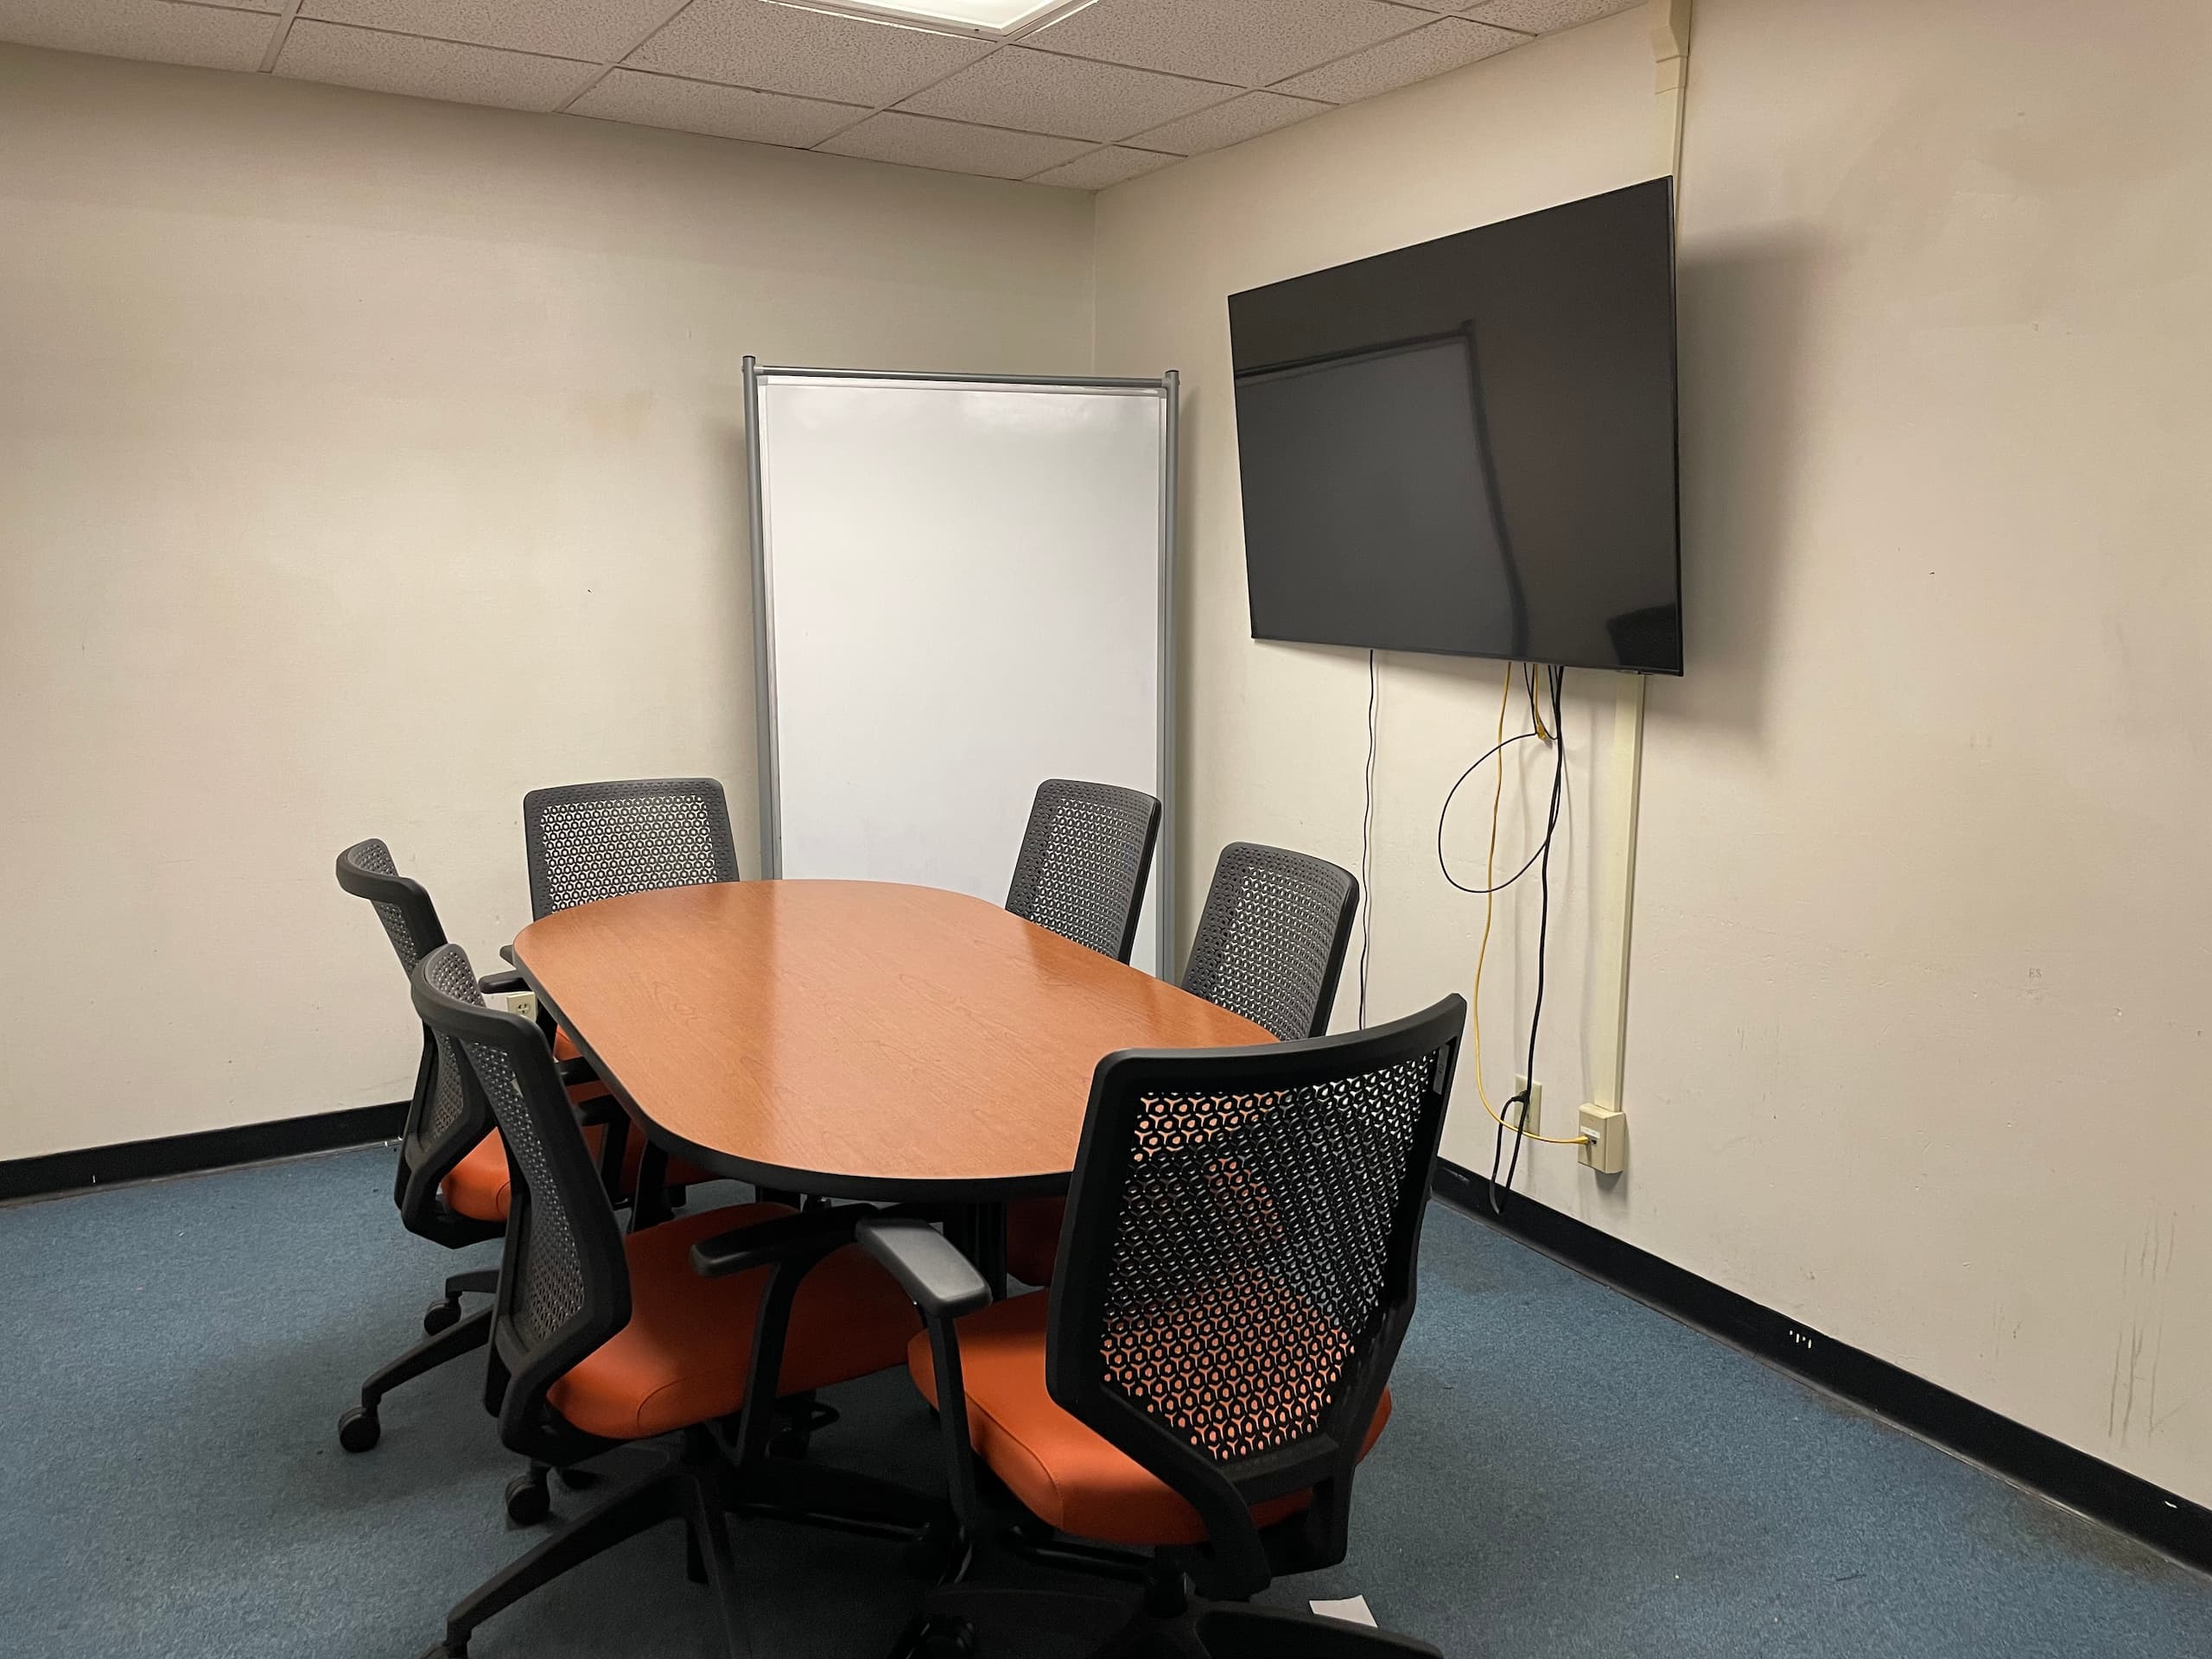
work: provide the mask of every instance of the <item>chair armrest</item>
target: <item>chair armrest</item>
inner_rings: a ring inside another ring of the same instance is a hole
[[[512,965],[515,964],[516,959],[512,945],[509,944],[499,946],[498,953],[501,958]]]
[[[756,1223],[697,1242],[690,1251],[694,1272],[703,1277],[718,1277],[777,1264],[797,1258],[825,1255],[852,1242],[856,1226],[874,1211],[863,1205],[820,1209]]]
[[[860,1221],[855,1230],[858,1243],[892,1274],[929,1320],[954,1320],[988,1305],[993,1299],[989,1286],[974,1265],[943,1234],[918,1219],[874,1218]]]
[[[957,1320],[990,1304],[991,1288],[974,1265],[949,1240],[924,1221],[879,1217],[861,1221],[855,1230],[859,1244],[893,1275],[922,1313],[930,1340],[938,1414],[944,1433],[949,1497],[958,1524],[972,1537],[982,1522],[982,1507],[966,1402]]]
[[[626,1114],[619,1101],[609,1092],[578,1103],[571,1097],[571,1107],[577,1122],[586,1127],[604,1125],[622,1119],[626,1123]],[[597,1083],[599,1078],[588,1062],[579,1059],[556,1063],[556,1073],[565,1090]]]
[[[605,1095],[580,1103],[572,1103],[572,1110],[577,1123],[587,1128],[605,1126],[620,1121],[627,1123],[627,1115],[612,1095]]]

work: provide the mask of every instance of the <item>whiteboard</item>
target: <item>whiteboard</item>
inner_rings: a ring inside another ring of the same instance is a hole
[[[1031,802],[1044,779],[1062,776],[1136,787],[1163,800],[1162,831],[1132,961],[1170,972],[1172,702],[1168,668],[1175,381],[1046,380],[870,374],[757,366],[747,359],[748,444],[752,455],[764,862],[770,876],[868,879],[932,885],[1003,903]]]

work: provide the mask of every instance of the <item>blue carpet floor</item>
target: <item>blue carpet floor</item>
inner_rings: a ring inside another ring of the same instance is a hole
[[[2078,1659],[2212,1655],[2212,1581],[1984,1474],[1584,1279],[1474,1221],[1437,1208],[1427,1233],[1421,1308],[1395,1376],[1397,1414],[1361,1478],[1351,1560],[1271,1599],[1364,1593],[1385,1625],[1429,1638],[1456,1656]],[[359,1457],[338,1450],[333,1424],[365,1374],[404,1345],[442,1275],[493,1255],[454,1256],[400,1233],[390,1200],[390,1154],[351,1153],[0,1210],[0,1283],[9,1287],[0,1387],[0,1654],[43,1659],[410,1659],[437,1635],[443,1607],[536,1536],[505,1526],[499,1492],[517,1465],[496,1444],[469,1365],[410,1384],[386,1400],[383,1445]],[[705,1594],[685,1581],[678,1530],[639,1537],[493,1622],[472,1648],[479,1658],[715,1655]],[[757,1650],[766,1659],[879,1655],[915,1599],[889,1544],[753,1523],[741,1528]],[[924,1484],[937,1471],[927,1418],[901,1376],[841,1390],[845,1421],[817,1439],[816,1456]],[[986,1630],[994,1659],[1074,1659],[1086,1641]]]

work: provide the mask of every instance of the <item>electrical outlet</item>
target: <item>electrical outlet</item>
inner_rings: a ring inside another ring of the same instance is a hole
[[[1525,1077],[1516,1077],[1515,1090],[1516,1094],[1525,1093],[1527,1098],[1526,1109],[1513,1120],[1522,1132],[1531,1135],[1541,1134],[1541,1113],[1542,1085]]]
[[[504,993],[505,1006],[507,1011],[528,1020],[535,1020],[537,1014],[537,1001],[534,992],[525,991]]]
[[[1580,1131],[1586,1138],[1579,1148],[1580,1162],[1602,1174],[1618,1174],[1624,1170],[1627,1148],[1624,1113],[1618,1108],[1585,1103],[1580,1109],[1579,1119]]]

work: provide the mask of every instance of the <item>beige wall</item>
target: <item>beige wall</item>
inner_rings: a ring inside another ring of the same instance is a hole
[[[2199,1501],[2212,1501],[2212,1111],[2208,1111],[2212,693],[2212,337],[2205,321],[2212,231],[2212,12],[2183,0],[2119,4],[1699,0],[1680,213],[1688,675],[1651,687],[1629,1057],[1630,1173],[1605,1192],[1556,1148],[1524,1159],[1523,1186],[1554,1205]],[[1630,14],[1107,192],[1099,207],[1100,368],[1174,361],[1185,373],[1188,879],[1231,836],[1274,838],[1356,860],[1366,680],[1357,652],[1255,645],[1247,637],[1223,296],[1237,289],[1649,176],[1655,164],[1650,48]],[[1375,891],[1374,1007],[1387,1016],[1467,983],[1482,912],[1435,874],[1435,806],[1497,718],[1495,667],[1385,657]],[[1566,1128],[1600,1047],[1588,892],[1613,837],[1600,798],[1612,732],[1605,689],[1582,676],[1592,700],[1569,720],[1576,777],[1541,1064],[1551,1127]],[[1492,1095],[1509,1090],[1531,981],[1529,894],[1485,1002]],[[1463,1086],[1448,1148],[1486,1167],[1488,1128]],[[1478,861],[1484,792],[1453,832],[1459,857]],[[1535,799],[1544,761],[1529,754],[1517,798]]]
[[[416,1053],[399,976],[372,917],[334,887],[331,859],[351,839],[379,833],[431,887],[454,935],[485,958],[526,918],[518,805],[526,786],[590,777],[704,771],[726,779],[752,868],[753,713],[740,359],[894,367],[1083,372],[1091,365],[1090,197],[593,123],[404,100],[295,83],[0,48],[0,1159],[404,1097]]]

